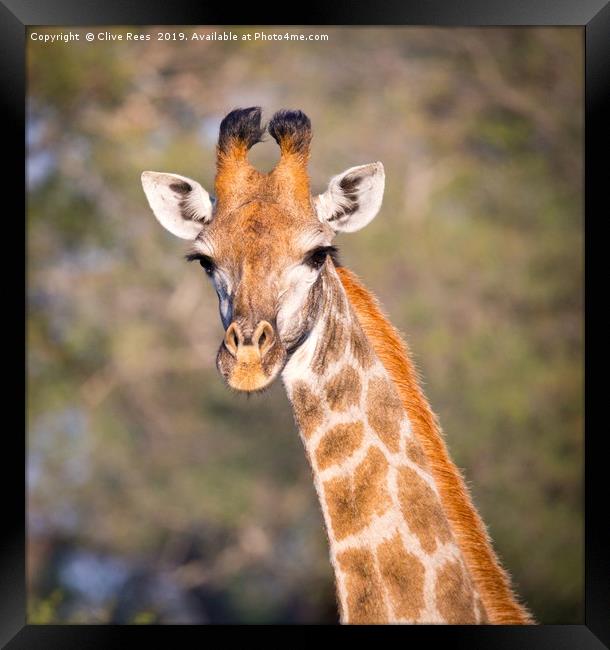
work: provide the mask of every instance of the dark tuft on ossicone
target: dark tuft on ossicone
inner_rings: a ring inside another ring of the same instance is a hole
[[[218,147],[221,152],[226,153],[230,148],[236,144],[245,144],[248,150],[257,143],[261,141],[265,128],[261,123],[261,107],[250,107],[243,109],[236,109],[227,114],[220,124]]]
[[[269,123],[268,130],[271,135],[279,145],[283,152],[307,154],[312,136],[310,120],[305,113],[299,110],[289,110],[283,109],[276,112]]]

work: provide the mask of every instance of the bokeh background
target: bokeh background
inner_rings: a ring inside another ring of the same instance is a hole
[[[157,42],[155,28],[145,28],[150,42],[84,42],[67,44],[28,43],[28,546],[29,622],[337,622],[334,589],[321,516],[305,457],[281,383],[265,395],[248,398],[228,392],[213,368],[221,333],[215,294],[200,268],[183,262],[184,245],[161,228],[150,213],[139,181],[141,170],[170,171],[194,177],[211,190],[214,176],[214,148],[220,119],[235,106],[262,105],[267,118],[280,107],[301,108],[312,118],[314,133],[311,172],[314,191],[323,191],[329,177],[351,166],[381,159],[387,174],[385,200],[378,218],[360,233],[338,237],[343,259],[379,297],[412,347],[430,401],[440,417],[452,455],[465,474],[499,554],[538,620],[546,624],[583,622],[583,326],[582,140],[583,52],[582,29],[303,28],[288,32],[329,34],[328,42]],[[270,169],[279,156],[272,141],[255,146],[250,157],[261,169]],[[108,28],[114,35],[135,30]],[[239,28],[237,35],[261,30]]]

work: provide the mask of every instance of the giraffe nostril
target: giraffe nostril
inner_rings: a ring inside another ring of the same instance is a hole
[[[225,345],[228,351],[235,357],[240,344],[240,335],[238,327],[234,322],[228,328],[226,332],[225,339]]]
[[[254,351],[262,358],[271,348],[275,339],[274,331],[271,325],[266,321],[261,321],[256,327],[252,336],[245,336],[239,325],[235,322],[231,323],[227,329],[225,335],[224,344],[227,350],[232,356],[237,358],[239,350],[243,348],[244,353]]]
[[[253,343],[259,350],[261,357],[263,357],[269,350],[272,346],[274,341],[274,332],[272,326],[266,321],[261,321],[256,328],[253,337]]]

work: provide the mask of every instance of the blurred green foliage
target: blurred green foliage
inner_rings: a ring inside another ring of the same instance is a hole
[[[60,589],[55,589],[47,596],[41,599],[35,596],[28,598],[28,624],[51,624],[57,622],[57,611],[62,599],[62,593]]]
[[[312,118],[314,133],[311,172],[314,190],[322,192],[329,177],[351,166],[381,159],[387,171],[386,193],[380,216],[361,233],[339,238],[343,259],[378,295],[412,347],[429,398],[444,427],[451,452],[467,478],[499,554],[539,622],[572,623],[583,621],[583,401],[582,30],[574,28],[522,29],[328,28],[329,42],[157,42],[153,27],[150,42],[28,44],[28,482],[30,622],[336,622],[337,616],[323,524],[307,465],[281,385],[251,399],[228,392],[215,372],[214,357],[222,332],[214,293],[198,268],[184,264],[182,245],[155,222],[138,181],[142,170],[170,171],[193,177],[212,189],[215,145],[219,120],[235,106],[262,105],[268,116],[280,107],[302,108]],[[262,169],[272,168],[278,154],[268,141],[254,148],[250,158]]]

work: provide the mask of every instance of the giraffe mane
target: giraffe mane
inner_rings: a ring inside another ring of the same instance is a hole
[[[385,315],[376,297],[363,286],[355,275],[344,267],[336,269],[349,300],[374,350],[393,381],[411,422],[413,430],[426,455],[448,519],[464,555],[465,561],[475,582],[490,622],[496,624],[530,624],[535,621],[525,607],[519,603],[512,589],[509,575],[502,566],[494,551],[486,528],[474,505],[462,475],[451,459],[438,422],[420,386],[416,370],[406,343]]]

